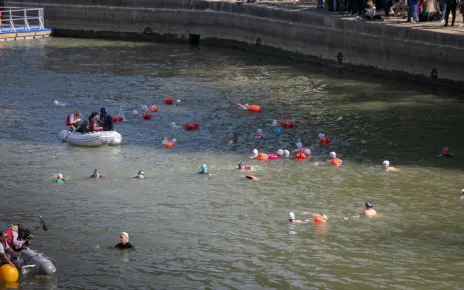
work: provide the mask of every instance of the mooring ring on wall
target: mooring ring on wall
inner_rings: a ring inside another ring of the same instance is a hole
[[[261,40],[262,39],[258,38],[256,40],[256,46],[261,46]]]
[[[143,31],[143,34],[152,34],[153,32],[151,28],[150,27],[146,27]]]
[[[340,64],[343,60],[344,56],[343,57],[343,52],[341,51],[339,51],[337,55],[337,59]]]
[[[431,73],[431,78],[434,79],[434,80],[438,78],[438,70],[436,68],[432,68]]]

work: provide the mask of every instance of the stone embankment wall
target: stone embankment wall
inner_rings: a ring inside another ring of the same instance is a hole
[[[425,80],[435,80],[446,83],[464,82],[464,33],[445,33],[413,28],[406,25],[393,25],[344,19],[327,14],[286,8],[281,6],[246,4],[242,7],[234,3],[227,2],[196,0],[19,0],[11,1],[5,0],[5,6],[45,7],[45,16],[46,26],[55,29],[60,35],[82,35],[91,33],[98,36],[111,35],[141,35],[166,38],[203,43],[211,42],[232,43],[263,52],[289,55],[296,59],[313,60],[343,68],[355,68],[375,72],[392,72],[397,76],[411,77],[415,75]]]

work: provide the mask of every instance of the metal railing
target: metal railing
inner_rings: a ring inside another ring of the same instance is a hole
[[[43,8],[30,8],[10,7],[5,8],[0,8],[0,32],[5,32],[30,31],[33,29],[44,29],[44,15]]]

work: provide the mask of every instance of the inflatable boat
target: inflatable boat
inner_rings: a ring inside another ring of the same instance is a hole
[[[96,147],[104,145],[120,145],[122,141],[122,136],[118,132],[114,131],[107,131],[95,132],[83,133],[75,131],[71,132],[67,130],[62,130],[59,134],[59,139],[63,141],[77,146],[90,147]]]
[[[16,253],[16,258],[14,261],[14,263],[18,269],[20,269],[22,275],[32,274],[48,276],[53,275],[56,271],[56,263],[54,259],[46,257],[34,250],[27,247]]]

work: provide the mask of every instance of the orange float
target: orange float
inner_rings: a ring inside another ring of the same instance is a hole
[[[116,117],[112,117],[112,120],[114,123],[118,123],[123,121],[124,119],[123,117],[119,116],[114,116]]]
[[[150,120],[152,116],[152,115],[148,113],[144,113],[143,115],[143,119],[146,120]]]
[[[342,160],[338,158],[334,158],[329,161],[333,164],[331,165],[338,166],[342,165]]]
[[[185,130],[187,130],[191,131],[195,130],[199,128],[199,124],[197,123],[188,123],[186,124],[185,125]]]
[[[151,105],[149,108],[150,111],[153,112],[158,112],[158,107],[155,105]]]
[[[258,112],[258,114],[261,110],[261,107],[257,105],[248,105],[247,109],[250,111],[254,112]]]
[[[281,122],[281,126],[284,128],[293,128],[297,126],[295,124],[291,122],[286,120],[282,120]]]
[[[298,160],[305,160],[307,157],[305,153],[304,152],[300,152],[296,154],[295,158]]]
[[[328,218],[327,217],[326,215],[318,215],[320,216],[315,216],[313,219],[314,222],[317,223],[322,223],[326,222]]]
[[[319,142],[324,144],[327,145],[331,144],[332,142],[331,138],[324,136],[320,138],[319,141]]]
[[[171,141],[167,141],[169,142],[166,142],[165,146],[169,148],[174,147],[174,145],[175,143]]]
[[[164,101],[165,104],[173,104],[174,100],[173,98],[167,97],[169,98],[165,98]]]
[[[264,153],[260,153],[257,155],[257,159],[260,160],[267,160],[269,158],[268,154]]]

